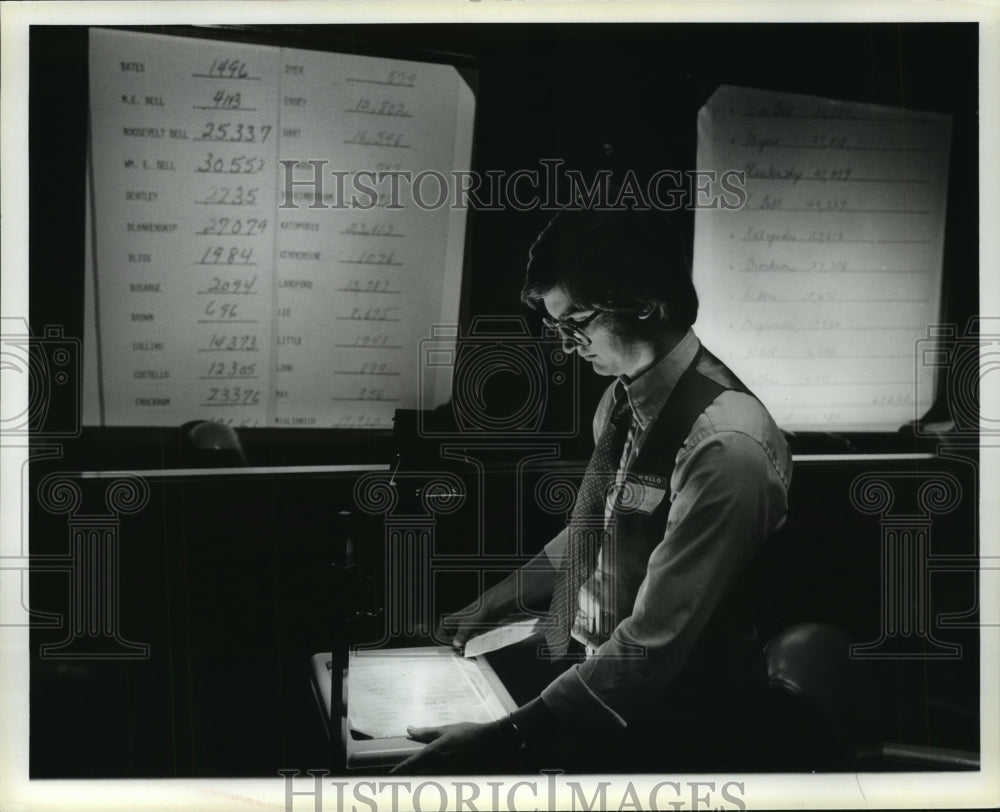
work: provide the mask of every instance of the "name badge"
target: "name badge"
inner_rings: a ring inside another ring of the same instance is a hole
[[[647,515],[652,514],[661,503],[666,495],[668,483],[665,478],[657,475],[640,473],[629,476],[622,498],[622,507],[627,510],[635,511]]]

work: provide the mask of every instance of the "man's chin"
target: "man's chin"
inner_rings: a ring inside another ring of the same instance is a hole
[[[593,371],[597,374],[603,376],[613,376],[614,372],[607,367],[600,359],[595,358],[593,359],[588,359],[592,366]]]

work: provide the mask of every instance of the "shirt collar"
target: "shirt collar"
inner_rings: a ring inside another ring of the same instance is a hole
[[[634,417],[642,430],[646,429],[660,413],[670,393],[683,373],[693,361],[701,344],[691,328],[667,355],[633,381],[629,381],[623,377],[619,377],[620,384],[627,394]]]

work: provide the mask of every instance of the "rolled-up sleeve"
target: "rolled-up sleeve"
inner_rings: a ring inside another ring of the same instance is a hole
[[[541,693],[543,701],[560,720],[571,723],[599,721],[623,726],[653,698],[662,693],[683,665],[722,597],[787,511],[787,474],[779,472],[764,446],[757,439],[739,431],[718,431],[707,436],[680,457],[671,478],[672,501],[664,537],[652,553],[630,617],[623,619],[593,657],[563,673]]]

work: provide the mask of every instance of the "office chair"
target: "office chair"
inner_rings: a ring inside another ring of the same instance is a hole
[[[979,754],[968,751],[884,741],[881,730],[879,704],[872,677],[865,662],[850,658],[851,637],[842,629],[827,624],[807,623],[791,627],[776,634],[764,649],[768,675],[770,716],[775,721],[771,743],[777,769],[796,771],[877,771],[966,770],[979,768]]]

